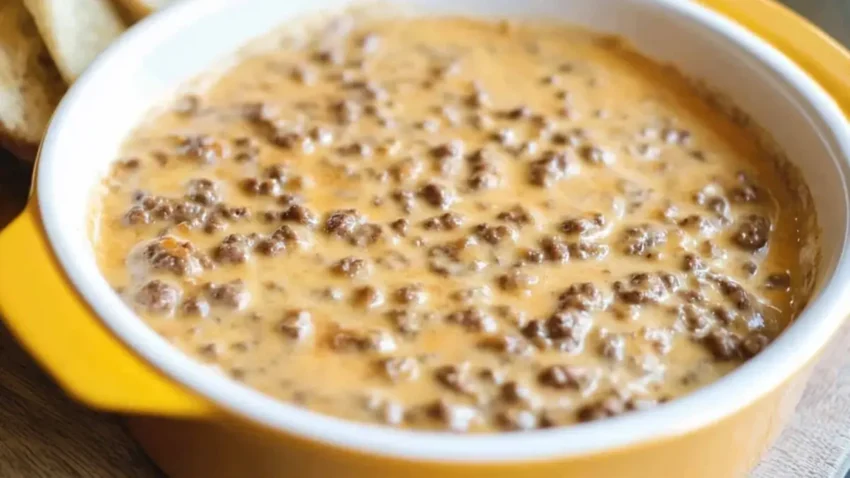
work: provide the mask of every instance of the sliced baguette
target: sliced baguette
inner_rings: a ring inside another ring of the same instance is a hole
[[[172,0],[117,0],[117,3],[132,15],[135,20],[139,20],[152,13],[163,8],[168,4],[172,2]]]
[[[39,143],[50,118],[65,91],[66,87],[37,31],[34,21],[20,0],[0,0],[0,144],[22,159],[32,161]]]
[[[125,30],[126,26],[113,5],[107,0],[24,0],[25,5],[34,18],[39,31],[60,72],[67,82],[71,83],[81,74],[94,58]]]

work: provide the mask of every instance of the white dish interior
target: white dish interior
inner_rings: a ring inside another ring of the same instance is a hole
[[[54,117],[40,153],[37,184],[39,203],[49,240],[73,284],[116,335],[167,374],[234,413],[309,438],[375,454],[426,460],[467,461],[509,461],[584,454],[660,437],[678,435],[726,416],[775,387],[810,359],[838,327],[850,308],[850,264],[847,259],[850,134],[847,122],[832,100],[788,59],[744,29],[697,4],[678,0],[522,0],[394,0],[421,13],[557,19],[624,36],[655,60],[672,63],[690,77],[703,80],[726,95],[770,133],[803,173],[812,191],[821,227],[822,258],[815,297],[797,322],[763,353],[714,385],[656,409],[590,424],[518,434],[467,436],[407,431],[350,422],[317,414],[270,399],[188,358],[145,325],[115,294],[99,272],[88,236],[88,209],[92,191],[106,173],[124,138],[152,107],[162,102],[175,87],[213,66],[231,51],[296,16],[344,7],[349,1],[188,0],[137,25],[98,59],[69,92]]]

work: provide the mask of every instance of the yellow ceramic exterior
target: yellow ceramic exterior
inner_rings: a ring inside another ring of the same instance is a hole
[[[348,452],[241,421],[173,382],[122,345],[95,317],[73,289],[50,251],[41,223],[37,202],[33,195],[25,212],[0,234],[0,314],[19,341],[71,396],[94,408],[132,415],[128,420],[135,435],[161,468],[173,477],[244,477],[277,476],[334,478],[339,477],[366,478],[392,476],[418,477],[511,478],[669,477],[710,478],[744,476],[778,434],[797,403],[812,364],[802,364],[785,383],[721,421],[682,436],[640,444],[608,452],[564,459],[492,465],[413,462]],[[768,0],[701,0],[706,4],[744,25],[790,56],[838,100],[844,111],[850,114],[850,54],[833,40],[785,8]]]
[[[195,416],[210,415],[215,411],[208,403],[188,393],[141,360],[125,347],[104,327],[70,285],[52,254],[43,231],[36,198],[33,194],[23,213],[0,234],[0,313],[10,330],[27,350],[59,383],[71,396],[94,408],[129,413],[153,413],[162,415]]]
[[[808,376],[807,371],[798,374],[790,381],[734,415],[687,435],[662,441],[644,443],[615,451],[569,459],[492,465],[413,462],[356,454],[226,420],[210,421],[181,421],[167,418],[135,417],[129,420],[131,430],[149,454],[170,476],[208,478],[253,477],[379,478],[390,477],[421,478],[713,478],[744,477],[779,433],[798,401]]]

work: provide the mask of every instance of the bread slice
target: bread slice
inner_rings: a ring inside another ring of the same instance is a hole
[[[39,35],[35,23],[23,4],[22,0],[0,0],[0,144],[22,159],[34,160],[36,150],[51,116],[65,91],[66,86],[55,66],[45,45]]]
[[[71,83],[82,73],[94,58],[125,30],[126,26],[116,10],[109,0],[24,0],[25,5],[34,18],[39,31],[60,72],[67,82]]]
[[[163,8],[173,1],[171,0],[117,0],[118,4],[119,4],[132,15],[135,20],[139,20],[152,13]]]

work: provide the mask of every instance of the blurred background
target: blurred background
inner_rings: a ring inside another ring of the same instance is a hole
[[[850,46],[850,0],[782,0],[782,2],[809,18],[820,26],[834,37],[846,45]]]

